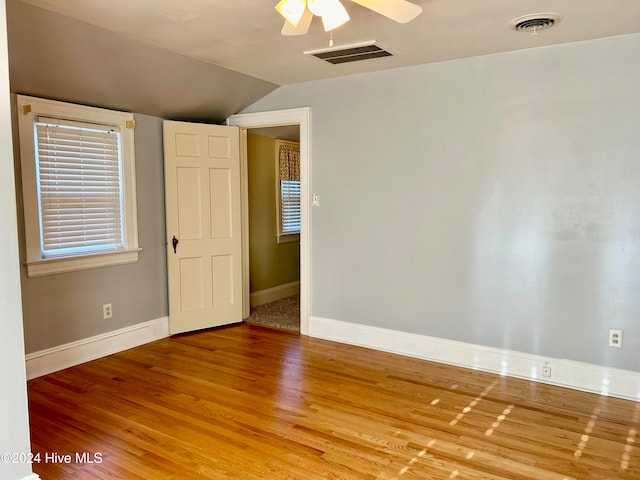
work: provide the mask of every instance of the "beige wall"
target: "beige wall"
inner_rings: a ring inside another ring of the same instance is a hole
[[[299,242],[277,244],[276,227],[276,188],[275,145],[276,139],[264,136],[249,134],[247,144],[248,151],[249,201],[250,275],[250,291],[253,293],[300,280],[299,279]]]

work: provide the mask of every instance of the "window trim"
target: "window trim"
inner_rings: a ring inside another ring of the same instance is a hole
[[[276,139],[275,144],[275,173],[276,195],[276,230],[277,244],[299,242],[300,240],[300,231],[294,232],[283,233],[282,230],[281,205],[281,200],[282,194],[281,190],[280,167],[280,162],[279,158],[281,145],[291,145],[299,147],[299,143],[280,139]]]
[[[33,277],[87,269],[136,262],[140,249],[138,243],[134,149],[134,137],[133,128],[135,124],[133,114],[33,97],[18,95],[17,99],[22,183],[23,194],[27,275]],[[123,209],[123,237],[125,248],[114,251],[106,251],[42,258],[40,242],[40,228],[35,158],[34,119],[39,116],[44,116],[74,121],[93,123],[117,127],[121,132]]]

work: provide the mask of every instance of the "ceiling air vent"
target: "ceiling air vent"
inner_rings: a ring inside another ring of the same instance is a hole
[[[382,57],[392,56],[392,54],[383,48],[374,41],[367,42],[319,50],[307,51],[304,52],[305,55],[311,55],[333,64],[337,64],[353,62]]]
[[[563,19],[561,16],[553,13],[539,13],[537,14],[531,14],[515,18],[510,22],[510,26],[517,31],[527,32],[534,35],[539,31],[550,28]]]

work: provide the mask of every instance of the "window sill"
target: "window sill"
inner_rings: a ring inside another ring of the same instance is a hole
[[[299,233],[294,233],[296,234],[281,234],[277,236],[277,244],[281,244],[298,242],[300,241],[300,237]]]
[[[112,252],[105,252],[87,255],[72,257],[65,257],[31,260],[26,261],[28,277],[36,277],[103,267],[137,262],[138,258],[138,253],[143,249],[139,248],[123,250]]]

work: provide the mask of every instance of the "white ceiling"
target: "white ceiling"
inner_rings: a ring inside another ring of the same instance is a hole
[[[301,37],[284,37],[279,34],[283,21],[273,7],[278,0],[23,0],[27,3],[59,13],[145,43],[157,46],[280,85],[406,66],[624,34],[640,32],[640,0],[412,0],[423,7],[423,13],[409,24],[398,24],[348,0],[342,0],[352,19],[333,33],[336,47],[375,39],[395,56],[341,65],[334,65],[303,55],[303,51],[328,47],[329,35],[323,31],[319,19],[314,19],[309,33]],[[533,13],[555,13],[564,17],[562,21],[552,28],[533,35],[512,30],[508,24],[513,18]]]

